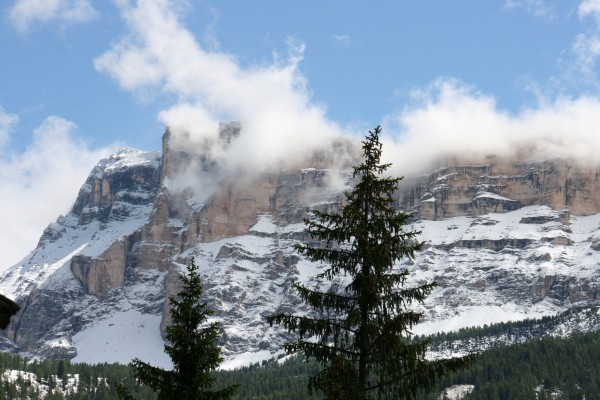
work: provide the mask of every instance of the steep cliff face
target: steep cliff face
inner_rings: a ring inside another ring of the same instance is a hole
[[[160,188],[159,178],[160,154],[129,149],[124,149],[109,158],[101,161],[93,170],[82,187],[71,212],[66,216],[61,216],[45,230],[36,249],[22,262],[5,273],[2,278],[2,288],[24,305],[7,334],[19,347],[22,351],[56,357],[74,356],[77,350],[69,344],[70,334],[81,328],[81,323],[86,320],[83,310],[91,305],[107,298],[110,292],[124,287],[127,262],[135,242],[136,232],[147,222],[152,212],[155,198]]]
[[[466,215],[476,216],[494,212],[502,212],[513,211],[525,206],[534,205],[546,205],[555,210],[568,209],[572,215],[591,215],[600,211],[600,168],[580,164],[573,160],[553,159],[537,162],[522,163],[504,159],[493,159],[487,164],[472,165],[468,164],[452,165],[441,168],[430,174],[416,178],[408,179],[401,187],[397,201],[405,209],[415,211],[420,218],[436,220]]]
[[[217,306],[233,301],[244,303],[245,297],[237,298],[249,288],[236,288],[227,281],[229,273],[212,279],[210,273],[216,263],[231,271],[244,271],[243,259],[254,260],[255,254],[243,251],[235,241],[242,237],[269,243],[268,250],[257,260],[267,270],[253,279],[249,276],[244,284],[252,282],[254,293],[271,292],[275,273],[289,274],[298,258],[286,255],[291,252],[290,239],[281,245],[278,238],[251,232],[258,219],[266,215],[285,225],[283,237],[303,237],[302,218],[316,202],[332,203],[339,199],[339,194],[325,189],[325,170],[309,168],[254,175],[251,181],[217,181],[208,186],[214,190],[201,205],[195,199],[193,186],[173,192],[166,183],[191,165],[198,170],[192,172],[210,177],[216,170],[215,164],[201,153],[172,152],[169,146],[170,133],[163,137],[163,154],[147,153],[126,149],[99,163],[85,182],[70,213],[46,229],[36,250],[22,263],[9,270],[1,279],[0,287],[24,305],[7,334],[22,351],[53,357],[72,357],[80,353],[77,334],[118,312],[150,313],[159,317],[161,333],[170,320],[167,298],[178,293],[180,267],[196,256],[205,267],[207,292]],[[251,339],[236,339],[231,331],[226,330],[233,351],[241,353]],[[231,324],[242,318],[230,309],[221,316]],[[221,133],[224,138],[240,132],[229,124]]]
[[[179,275],[194,256],[203,273],[206,298],[223,327],[222,347],[229,367],[238,360],[267,358],[281,349],[286,334],[265,324],[266,316],[278,311],[310,312],[291,289],[295,280],[334,291],[343,286],[343,281],[321,282],[314,280],[320,266],[305,259],[292,250],[295,242],[312,240],[307,234],[302,221],[314,207],[330,211],[339,209],[350,173],[329,170],[327,156],[317,155],[297,167],[235,177],[222,173],[217,162],[203,146],[188,150],[172,145],[169,131],[163,138],[162,154],[126,149],[101,162],[92,170],[70,213],[48,227],[30,256],[0,277],[0,289],[23,305],[6,335],[20,351],[48,357],[74,357],[75,361],[128,361],[137,356],[160,365],[168,365],[159,337],[170,322],[168,298],[180,290]],[[446,166],[426,175],[403,180],[398,195],[398,207],[415,213],[414,227],[421,230],[427,248],[413,260],[402,260],[399,266],[411,270],[411,283],[435,281],[441,284],[423,306],[427,316],[422,332],[553,313],[579,304],[600,301],[600,193],[599,170],[560,159],[528,163],[493,160],[486,164],[459,164]],[[241,133],[237,124],[222,125],[217,145],[226,146]],[[118,346],[132,336],[136,339],[126,348]]]

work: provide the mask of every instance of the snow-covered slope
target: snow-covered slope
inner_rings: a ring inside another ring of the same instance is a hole
[[[162,154],[125,149],[98,164],[85,182],[71,212],[50,225],[31,254],[0,277],[0,289],[23,306],[6,335],[4,347],[17,346],[20,351],[46,357],[66,357],[85,362],[116,361],[126,363],[137,357],[160,366],[171,366],[161,347],[165,327],[170,321],[167,298],[180,291],[179,275],[194,256],[204,275],[205,295],[224,331],[221,340],[225,369],[271,357],[281,351],[288,334],[266,324],[266,317],[276,312],[311,312],[293,292],[292,283],[298,281],[326,290],[343,288],[343,281],[321,282],[314,279],[321,266],[296,254],[292,246],[299,241],[309,241],[302,220],[314,208],[335,211],[342,201],[341,189],[328,181],[335,171],[307,165],[252,177],[252,182],[223,181],[175,191],[172,178],[187,165],[199,165],[197,177],[208,179],[219,171],[201,154],[170,151],[167,133]],[[419,216],[411,227],[422,231],[420,238],[427,246],[414,260],[401,260],[397,267],[410,269],[410,284],[436,281],[439,285],[420,308],[425,314],[423,323],[415,327],[415,333],[430,333],[503,321],[551,315],[600,300],[600,209],[594,211],[595,192],[593,179],[582,173],[577,182],[587,181],[588,193],[565,196],[562,204],[555,194],[565,161],[556,165],[547,162],[511,168],[519,173],[510,178],[504,161],[501,178],[492,176],[493,166],[452,167],[452,175],[443,170],[410,181],[399,191],[398,204]],[[194,196],[194,191],[208,188],[212,192]],[[540,169],[544,183],[533,178]]]
[[[413,281],[437,281],[441,286],[427,300],[427,321],[415,328],[417,332],[424,333],[526,318],[535,318],[556,313],[567,308],[598,299],[600,292],[600,256],[596,244],[600,239],[600,214],[566,218],[566,211],[554,211],[546,206],[528,206],[515,211],[499,214],[487,214],[476,218],[458,217],[440,221],[419,221],[414,226],[422,231],[421,239],[428,243],[428,248],[418,256],[416,262],[408,267]]]

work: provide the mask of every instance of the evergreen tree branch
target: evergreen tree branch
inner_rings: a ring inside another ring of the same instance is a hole
[[[348,279],[343,294],[323,292],[298,284],[294,285],[296,292],[315,312],[316,317],[277,314],[268,318],[270,324],[276,323],[299,336],[298,340],[285,345],[287,353],[300,351],[324,364],[325,368],[309,381],[309,387],[323,391],[328,399],[368,399],[367,393],[377,387],[379,398],[408,398],[420,387],[429,387],[437,379],[447,372],[468,366],[471,356],[438,362],[427,362],[424,358],[428,342],[409,341],[412,327],[420,321],[422,313],[410,310],[411,303],[422,303],[435,287],[435,282],[408,288],[404,287],[409,273],[407,269],[395,272],[397,261],[402,258],[414,259],[415,252],[422,250],[423,244],[416,239],[421,232],[405,229],[411,215],[396,211],[394,196],[401,178],[381,176],[392,164],[381,163],[382,145],[378,138],[382,128],[378,127],[368,134],[363,144],[363,162],[353,167],[354,188],[345,193],[346,203],[339,212],[331,213],[315,210],[305,222],[310,236],[320,242],[311,245],[297,244],[296,251],[313,261],[323,263],[324,269],[315,278],[331,281],[344,277]]]

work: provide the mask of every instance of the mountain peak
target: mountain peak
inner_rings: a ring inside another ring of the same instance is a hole
[[[108,173],[109,174],[120,170],[140,166],[147,166],[155,168],[158,168],[160,164],[160,152],[154,151],[143,151],[133,148],[125,147],[119,149],[108,157],[99,161],[93,170],[97,178],[101,179],[104,173]]]

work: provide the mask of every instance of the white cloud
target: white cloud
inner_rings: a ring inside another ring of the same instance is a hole
[[[55,22],[62,24],[68,24],[85,22],[93,19],[98,16],[98,11],[94,8],[89,0],[17,0],[10,10],[9,17],[16,28],[21,32],[25,32],[29,30],[33,24],[40,22],[44,23]]]
[[[456,80],[439,79],[429,89],[416,92],[415,106],[409,107],[398,115],[389,119],[385,125],[388,136],[384,136],[384,154],[388,162],[393,162],[396,173],[409,175],[418,172],[448,156],[461,156],[476,162],[490,155],[520,155],[524,160],[556,157],[570,157],[583,162],[599,163],[597,151],[600,146],[600,132],[597,121],[600,114],[600,99],[592,97],[561,98],[534,108],[529,108],[513,114],[499,110],[493,97],[480,93]]]
[[[8,142],[12,128],[18,121],[18,117],[16,115],[5,112],[1,106],[0,109],[0,155],[4,147]]]
[[[283,59],[276,56],[273,63],[242,68],[234,56],[205,49],[180,22],[180,15],[172,7],[178,3],[166,0],[146,0],[133,6],[123,0],[119,2],[121,14],[129,29],[130,34],[94,61],[97,70],[109,74],[124,88],[135,93],[151,91],[173,94],[179,98],[179,104],[161,113],[159,118],[173,127],[175,136],[184,131],[202,136],[199,140],[214,138],[215,121],[239,120],[243,127],[241,136],[233,143],[225,156],[230,167],[258,170],[297,158],[313,150],[333,136],[341,133],[340,128],[325,117],[325,109],[311,102],[305,79],[298,67],[303,56],[304,44],[295,38],[288,38],[289,54]]]
[[[600,23],[600,0],[585,0],[580,3],[578,10],[578,15],[581,17],[591,16],[595,18]]]
[[[56,116],[50,116],[33,132],[33,142],[21,153],[0,152],[0,205],[0,220],[7,222],[0,231],[0,243],[11,243],[11,246],[4,246],[0,270],[5,269],[18,261],[34,248],[44,228],[61,214],[66,213],[75,200],[79,189],[94,165],[103,157],[109,153],[109,149],[91,149],[75,136],[76,127],[74,123]]]
[[[233,55],[204,48],[180,22],[180,14],[185,8],[174,9],[177,0],[144,0],[133,6],[127,0],[116,0],[130,33],[95,61],[95,67],[114,78],[122,87],[134,93],[145,92],[165,93],[178,99],[175,105],[159,113],[159,119],[169,125],[180,140],[193,148],[216,142],[218,122],[230,119],[240,120],[243,129],[240,137],[226,150],[218,147],[213,156],[235,171],[242,169],[260,170],[303,159],[305,155],[343,134],[339,126],[327,119],[324,107],[312,102],[307,82],[300,69],[305,44],[292,38],[288,40],[289,54],[270,63],[243,68]],[[426,89],[415,91],[410,105],[384,122],[384,156],[398,174],[411,174],[449,154],[465,155],[474,159],[492,154],[503,155],[519,152],[525,157],[538,158],[560,156],[596,161],[600,140],[597,120],[600,113],[600,100],[596,97],[562,98],[540,102],[539,106],[511,113],[499,109],[493,97],[455,80],[439,79]],[[76,137],[74,123],[58,117],[49,117],[34,133],[34,140],[23,153],[0,152],[0,219],[13,222],[15,215],[21,216],[19,221],[8,223],[0,234],[0,243],[16,243],[3,253],[4,268],[33,248],[43,229],[61,213],[65,213],[92,166],[107,153],[107,149],[91,149]],[[5,146],[18,117],[0,109],[0,151]],[[600,1],[581,2],[579,16],[600,21]],[[598,54],[589,34],[581,40],[589,55],[588,65],[593,65]],[[51,0],[47,4],[74,4]],[[23,1],[16,4],[36,3]]]
[[[555,11],[553,7],[549,5],[543,0],[505,0],[504,6],[509,9],[523,9],[537,17],[542,17],[551,18],[555,16]]]
[[[176,95],[180,102],[169,109],[161,111],[159,118],[196,146],[215,142],[217,122],[235,118],[241,121],[242,135],[226,151],[221,148],[213,156],[234,170],[271,168],[289,160],[299,160],[311,151],[338,135],[343,136],[343,129],[326,118],[324,108],[311,101],[307,83],[299,68],[304,48],[303,42],[290,40],[290,55],[285,59],[275,59],[271,64],[242,68],[234,56],[204,49],[180,22],[180,17],[167,0],[150,0],[131,6],[125,2],[120,2],[121,12],[131,32],[110,50],[95,60],[95,68],[112,76],[121,86],[134,93],[149,89]],[[600,148],[600,135],[597,130],[597,117],[600,113],[600,101],[594,97],[569,98],[565,97],[541,101],[538,106],[511,113],[499,109],[494,98],[454,80],[440,79],[424,90],[414,92],[413,102],[398,115],[386,117],[384,134],[389,142],[386,154],[401,174],[413,172],[449,153],[460,153],[475,158],[489,154],[507,154],[517,151],[524,157],[572,156],[584,160],[595,160],[595,149]],[[525,2],[522,6],[543,9],[544,2]],[[590,14],[595,8],[588,4],[582,10]]]

